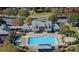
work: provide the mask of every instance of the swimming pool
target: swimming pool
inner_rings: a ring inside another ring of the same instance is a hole
[[[28,44],[57,44],[57,40],[56,37],[50,36],[38,36],[34,37],[29,37],[28,40]]]

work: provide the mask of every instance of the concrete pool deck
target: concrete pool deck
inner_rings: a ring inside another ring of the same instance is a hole
[[[32,51],[36,51],[36,52],[40,50],[38,49],[51,49],[58,50],[59,45],[60,46],[63,46],[67,44],[66,42],[70,41],[74,41],[74,39],[77,40],[75,38],[71,37],[66,37],[66,36],[62,34],[52,33],[45,33],[47,32],[41,33],[36,33],[32,32],[34,33],[30,32],[32,33],[27,33],[27,34],[21,37],[19,46],[22,47],[27,47]],[[53,36],[57,38],[57,44],[45,44],[47,45],[39,44],[28,44],[28,41],[29,37],[34,37],[37,36],[35,37],[40,36]],[[64,43],[63,41],[64,38]]]
[[[62,39],[63,35],[61,34],[53,33],[49,33],[43,32],[45,33],[40,34],[42,33],[29,33],[26,35],[21,37],[21,41],[20,39],[21,42],[19,46],[27,46],[28,44],[28,38],[30,37],[32,37],[35,36],[33,37],[38,36],[53,36],[57,38],[58,45],[62,45],[61,46],[65,44],[62,42]]]

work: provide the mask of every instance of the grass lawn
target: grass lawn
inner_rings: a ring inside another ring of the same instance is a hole
[[[12,45],[10,44],[6,44],[1,47],[0,48],[0,52],[18,52],[18,49]]]

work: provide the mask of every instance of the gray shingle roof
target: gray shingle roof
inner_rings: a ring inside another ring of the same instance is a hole
[[[56,24],[54,24],[53,29],[55,30],[59,30],[61,28]]]
[[[38,46],[37,49],[52,49],[52,47],[50,46]]]
[[[10,33],[4,30],[0,29],[0,35],[3,34],[8,34]]]
[[[21,28],[25,30],[28,29],[29,25],[28,27],[28,24],[24,24]]]
[[[67,23],[67,19],[58,19],[57,22],[62,23]]]

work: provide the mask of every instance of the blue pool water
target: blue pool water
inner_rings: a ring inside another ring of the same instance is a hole
[[[28,44],[56,44],[57,42],[57,41],[56,37],[50,36],[38,36],[36,37],[30,37],[28,40]]]

